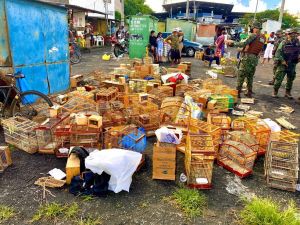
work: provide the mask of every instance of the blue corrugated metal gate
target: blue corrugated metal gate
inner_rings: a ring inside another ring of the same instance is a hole
[[[24,0],[0,0],[0,15],[4,10],[7,22],[7,35],[12,62],[12,67],[15,72],[21,71],[25,75],[25,79],[28,87],[22,87],[22,91],[29,89],[37,90],[45,94],[51,94],[63,91],[69,89],[69,65],[68,34],[67,14],[66,9],[39,2]],[[0,51],[3,56],[5,54]]]

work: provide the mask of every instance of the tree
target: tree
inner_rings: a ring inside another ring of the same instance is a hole
[[[280,13],[278,9],[273,9],[275,10],[268,10],[260,12],[256,14],[256,18],[259,22],[263,23],[264,22],[268,19],[275,20],[277,21],[279,17],[279,13]],[[282,27],[284,29],[286,29],[292,27],[299,27],[300,25],[297,21],[297,18],[294,16],[286,12],[283,14]],[[249,25],[253,20],[254,15],[252,14],[246,14],[240,21],[241,23],[245,25]]]
[[[139,13],[144,14],[152,14],[153,12],[153,11],[149,6],[145,4],[145,0],[125,0],[124,5],[124,10],[125,16],[135,15]]]
[[[120,20],[121,21],[122,20],[122,16],[120,12],[116,10],[115,13],[115,18],[116,20]]]

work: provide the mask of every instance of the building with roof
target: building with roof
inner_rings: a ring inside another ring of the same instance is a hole
[[[170,18],[185,19],[194,20],[197,22],[210,23],[214,23],[218,24],[223,23],[237,23],[239,18],[240,18],[246,13],[236,12],[232,12],[233,6],[235,5],[231,4],[219,3],[197,0],[189,1],[189,5],[188,16],[186,13],[187,5],[187,1],[181,0],[165,0],[163,4],[163,8],[164,8],[166,12],[156,13],[155,16],[162,20],[166,18]]]

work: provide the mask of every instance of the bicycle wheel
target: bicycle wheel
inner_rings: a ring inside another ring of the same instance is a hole
[[[76,52],[74,52],[74,53],[70,55],[70,62],[73,64],[78,64],[81,60],[81,55],[80,55]]]
[[[49,109],[49,107],[53,106],[53,104],[49,98],[45,95],[43,93],[36,91],[32,90],[30,91],[26,91],[20,94],[21,95],[16,95],[12,102],[11,107],[11,116],[20,116],[25,117],[32,120],[36,122],[42,122],[50,116]]]

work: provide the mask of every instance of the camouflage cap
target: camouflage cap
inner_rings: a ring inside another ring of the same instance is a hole
[[[257,21],[254,21],[251,26],[253,28],[262,29],[261,23]]]
[[[287,34],[298,33],[298,30],[295,28],[290,28],[286,30],[286,32]]]

